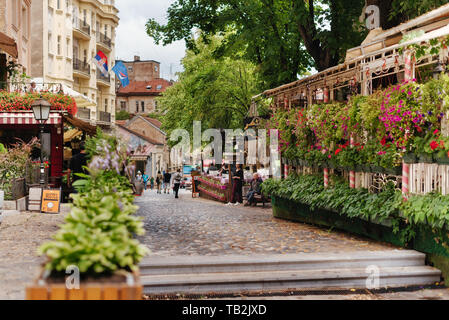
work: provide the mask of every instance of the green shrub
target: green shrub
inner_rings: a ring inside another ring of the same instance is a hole
[[[44,254],[50,259],[45,268],[52,272],[62,272],[72,265],[77,266],[82,274],[92,275],[97,274],[109,274],[118,270],[125,270],[132,271],[137,269],[138,264],[147,252],[146,247],[140,244],[133,236],[144,234],[143,224],[140,218],[133,216],[139,208],[133,204],[134,198],[129,180],[120,173],[128,171],[126,154],[117,138],[99,132],[98,136],[90,139],[87,143],[87,150],[93,157],[88,169],[89,175],[79,175],[84,179],[76,181],[76,187],[79,193],[72,195],[73,201],[72,209],[64,224],[54,237],[54,241],[44,244],[39,250],[40,255]]]

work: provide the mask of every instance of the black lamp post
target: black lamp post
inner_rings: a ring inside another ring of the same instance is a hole
[[[47,100],[40,98],[33,102],[31,106],[34,114],[35,119],[39,122],[40,126],[40,139],[41,143],[40,162],[40,185],[43,186],[45,185],[45,169],[43,159],[43,149],[42,140],[44,132],[45,126],[44,127],[45,122],[49,119],[51,104]]]

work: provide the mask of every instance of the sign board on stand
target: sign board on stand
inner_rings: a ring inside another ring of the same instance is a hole
[[[56,214],[60,213],[60,208],[62,196],[62,192],[61,189],[45,189],[42,191],[41,212],[46,213],[51,213]]]

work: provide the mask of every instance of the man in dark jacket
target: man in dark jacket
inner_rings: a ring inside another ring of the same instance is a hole
[[[81,173],[86,174],[86,170],[83,168],[88,165],[87,164],[87,157],[85,147],[85,142],[81,142],[80,145],[80,153],[79,153],[72,157],[72,158],[70,162],[70,168],[68,171],[70,179],[70,187],[73,182],[74,182],[80,179],[82,179],[75,174]]]
[[[245,206],[249,206],[255,203],[254,198],[257,195],[261,194],[261,186],[263,182],[263,181],[257,172],[253,175],[253,179],[251,182],[251,186],[250,190],[247,195],[247,202],[245,205]]]
[[[172,175],[170,173],[166,172],[165,172],[163,176],[164,179],[163,183],[164,181],[163,187],[165,195],[166,193],[170,194],[171,179]]]

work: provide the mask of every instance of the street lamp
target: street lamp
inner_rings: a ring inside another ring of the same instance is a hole
[[[43,161],[43,149],[42,140],[44,132],[45,126],[44,127],[45,122],[49,119],[51,104],[47,100],[40,98],[33,102],[31,106],[34,114],[35,120],[39,122],[40,126],[40,139],[41,143],[40,162],[40,185],[44,187],[45,181],[45,169]]]

